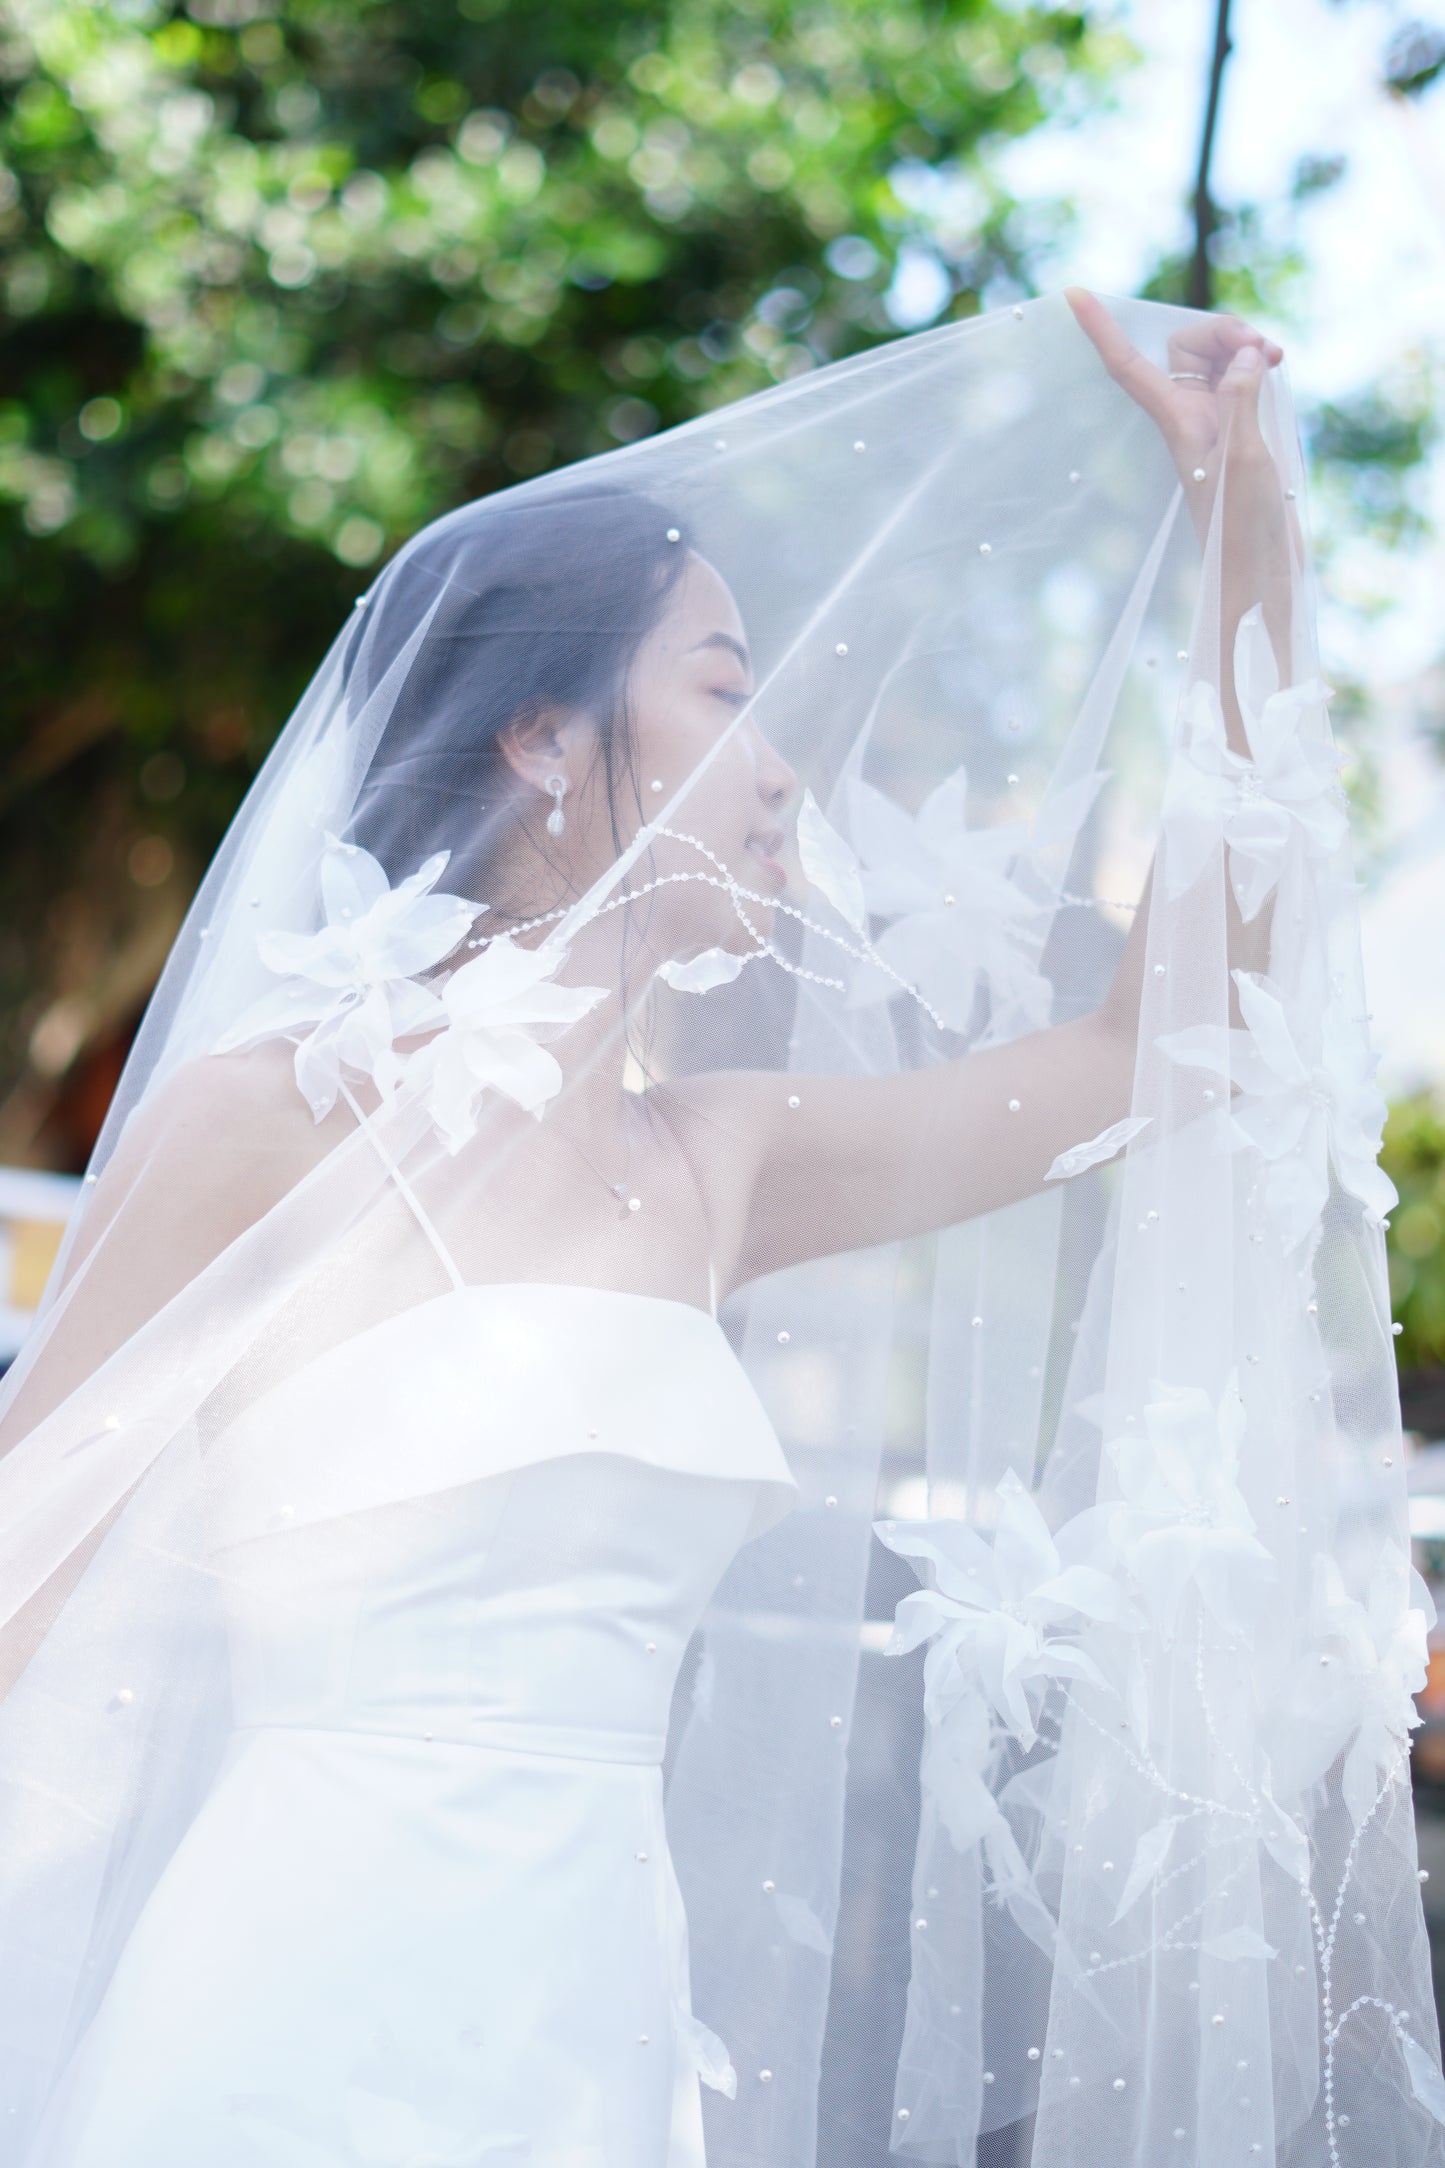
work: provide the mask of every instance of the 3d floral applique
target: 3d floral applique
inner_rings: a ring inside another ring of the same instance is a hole
[[[1149,1116],[1129,1116],[1111,1125],[1091,1139],[1065,1149],[1054,1158],[1046,1172],[1044,1180],[1068,1179],[1112,1158],[1145,1129],[1149,1127],[1153,1118]]]
[[[809,789],[804,794],[797,816],[797,835],[800,863],[811,888],[833,906],[856,933],[867,934],[868,910],[861,869],[856,854],[826,819]]]
[[[995,1024],[1011,1032],[1047,1023],[1053,990],[1030,956],[1029,946],[1054,909],[1041,863],[1066,857],[1104,777],[1095,773],[1054,794],[1033,821],[971,828],[967,820],[968,775],[959,767],[930,793],[915,817],[858,777],[848,785],[849,830],[861,861],[861,884],[868,912],[891,922],[876,939],[877,954],[957,1029],[966,1028],[980,984],[988,990]],[[855,1002],[887,998],[895,988],[882,974],[864,970],[852,990]]]
[[[547,941],[535,948],[519,947],[507,936],[499,936],[451,975],[439,992],[444,1028],[416,1050],[407,1066],[406,1081],[422,1093],[449,1151],[456,1153],[474,1132],[478,1102],[485,1090],[496,1090],[536,1116],[562,1087],[562,1071],[555,1057],[539,1041],[572,1025],[606,997],[606,988],[563,986],[552,982],[568,956],[566,947]]]
[[[735,980],[750,959],[748,954],[713,947],[685,960],[667,959],[658,966],[657,976],[674,990],[702,994]],[[763,954],[765,950],[760,949],[754,953]]]
[[[1153,1628],[1167,1636],[1174,1634],[1183,1595],[1192,1588],[1225,1631],[1239,1631],[1246,1622],[1251,1595],[1277,1575],[1275,1559],[1257,1536],[1256,1525],[1236,1481],[1246,1412],[1233,1376],[1216,1404],[1202,1387],[1156,1383],[1144,1411],[1143,1434],[1116,1437],[1105,1446],[1117,1471],[1122,1500],[1108,1511],[1109,1538],[1116,1556],[1140,1594]]]
[[[1298,1795],[1322,1778],[1342,1752],[1341,1794],[1357,1828],[1373,1808],[1382,1780],[1405,1767],[1410,1731],[1422,1722],[1413,1700],[1427,1682],[1428,1634],[1436,1613],[1427,1587],[1398,1545],[1382,1546],[1363,1602],[1349,1593],[1336,1560],[1317,1556],[1309,1619],[1309,1643],[1279,1696],[1271,1719],[1271,1767],[1276,1790]]]
[[[1230,1110],[1236,1142],[1256,1146],[1266,1162],[1265,1203],[1288,1248],[1294,1248],[1315,1229],[1328,1198],[1331,1168],[1342,1187],[1382,1218],[1398,1199],[1394,1185],[1377,1163],[1387,1105],[1374,1082],[1375,1059],[1364,1037],[1331,1002],[1320,1020],[1320,1058],[1311,1062],[1301,1053],[1277,995],[1260,975],[1234,970],[1245,1031],[1200,1025],[1162,1036],[1156,1043],[1173,1061],[1218,1075],[1238,1086]]]
[[[997,1487],[999,1515],[991,1546],[969,1525],[952,1518],[875,1522],[875,1533],[889,1549],[932,1570],[932,1584],[901,1599],[888,1653],[904,1653],[931,1641],[924,1669],[924,1714],[939,1723],[962,1697],[979,1687],[1008,1730],[1027,1748],[1036,1740],[1037,1690],[1055,1678],[1074,1676],[1106,1689],[1104,1673],[1072,1640],[1082,1619],[1128,1628],[1140,1623],[1137,1611],[1113,1578],[1073,1554],[1081,1550],[1083,1530],[1068,1522],[1056,1539],[1024,1485],[1010,1472]]]
[[[400,1082],[403,1066],[396,1041],[440,1025],[446,1018],[436,995],[416,982],[416,975],[440,963],[464,937],[483,907],[456,895],[433,892],[451,854],[439,851],[392,889],[380,863],[361,846],[341,842],[328,831],[318,871],[324,924],[312,933],[270,932],[258,936],[257,951],[264,965],[286,981],[250,1006],[217,1044],[217,1053],[234,1049],[263,1037],[304,1031],[295,1054],[296,1081],[318,1122],[334,1107],[344,1073],[370,1077],[384,1099]]]
[[[1281,690],[1276,657],[1258,605],[1241,618],[1235,641],[1234,668],[1236,697],[1250,750],[1247,758],[1229,747],[1217,688],[1203,680],[1196,681],[1185,698],[1181,756],[1172,766],[1163,804],[1168,892],[1176,897],[1201,874],[1222,833],[1228,846],[1231,882],[1244,919],[1254,918],[1281,877],[1291,839],[1299,834],[1311,851],[1328,856],[1347,833],[1347,809],[1338,776],[1338,757],[1322,731],[1310,742],[1304,726],[1325,717],[1328,689],[1317,677]]]
[[[938,785],[914,817],[867,782],[854,778],[848,788],[849,829],[858,849],[867,908],[890,922],[876,939],[877,953],[957,1029],[967,1027],[981,980],[996,1001],[1038,1024],[1046,1019],[1051,992],[1019,943],[1038,922],[1038,909],[1009,878],[1029,833],[1024,823],[970,829],[966,819],[967,776],[960,768]],[[854,1001],[888,998],[895,988],[882,974],[863,971],[854,987]]]
[[[1007,1907],[1016,1924],[1046,1954],[1052,1956],[1057,1940],[1057,1922],[1040,1893],[1007,1815],[987,1778],[995,1747],[992,1717],[983,1695],[975,1689],[961,1695],[926,1730],[919,1777],[927,1801],[956,1851],[966,1853],[980,1846],[990,1877],[990,1896]]]

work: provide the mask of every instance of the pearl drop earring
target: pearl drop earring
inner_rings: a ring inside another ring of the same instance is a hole
[[[555,838],[561,836],[565,828],[565,817],[562,807],[562,801],[568,787],[565,777],[555,774],[546,778],[545,787],[554,800],[553,808],[546,820],[547,833]]]

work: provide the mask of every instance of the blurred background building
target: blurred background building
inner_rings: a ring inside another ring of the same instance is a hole
[[[1445,1594],[1445,569],[1445,4],[1427,0],[610,0],[0,0],[0,1178],[0,1365],[18,1346],[135,1026],[201,869],[335,628],[391,549],[427,518],[479,493],[646,434],[885,339],[1066,284],[1240,309],[1285,344],[1310,462],[1324,651],[1354,804],[1376,1039],[1392,1107],[1385,1158],[1402,1196],[1388,1235],[1418,1560]],[[1445,1907],[1445,1631],[1416,1752],[1427,1905]]]

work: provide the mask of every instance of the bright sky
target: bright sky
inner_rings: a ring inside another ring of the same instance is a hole
[[[1284,345],[1297,404],[1358,393],[1378,379],[1432,366],[1445,393],[1445,82],[1408,104],[1379,88],[1389,34],[1411,15],[1386,0],[1233,0],[1233,38],[1213,172],[1217,200],[1258,204],[1282,233],[1295,218],[1312,272],[1293,300],[1294,320],[1265,322]],[[1383,770],[1388,855],[1384,876],[1365,906],[1365,960],[1383,1088],[1392,1093],[1445,1079],[1445,771],[1419,737],[1430,693],[1422,674],[1445,655],[1445,457],[1438,455],[1422,486],[1437,532],[1432,547],[1385,560],[1369,547],[1337,551],[1319,616],[1325,669],[1347,667],[1372,688],[1384,717],[1378,748]],[[1049,287],[1077,281],[1105,293],[1132,293],[1160,253],[1187,238],[1185,206],[1196,163],[1214,0],[1124,0],[1117,13],[1146,60],[1120,87],[1118,113],[1081,129],[1049,128],[1010,149],[1004,171],[1016,193],[1071,196],[1079,211],[1074,236],[1046,269]],[[1345,176],[1298,212],[1286,199],[1301,158],[1345,158]]]

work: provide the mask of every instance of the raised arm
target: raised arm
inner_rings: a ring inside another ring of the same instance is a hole
[[[1097,1135],[1130,1111],[1152,870],[1110,988],[1096,1012],[987,1049],[885,1079],[787,1078],[748,1072],[699,1080],[683,1096],[683,1122],[705,1124],[715,1164],[720,1130],[734,1142],[722,1159],[745,1177],[746,1211],[718,1198],[719,1248],[734,1255],[737,1283],[805,1258],[896,1239],[988,1212],[1039,1190],[1056,1155]],[[1153,419],[1167,442],[1200,543],[1208,545],[1213,507],[1220,502],[1218,668],[1228,744],[1246,758],[1250,749],[1232,683],[1235,637],[1244,614],[1260,605],[1283,676],[1287,674],[1297,527],[1259,423],[1259,397],[1265,371],[1282,358],[1280,349],[1232,316],[1204,318],[1171,340],[1168,372],[1140,355],[1096,297],[1074,288],[1070,305],[1113,377]],[[1227,942],[1231,967],[1262,968],[1268,954],[1269,906],[1245,924],[1226,882]]]

